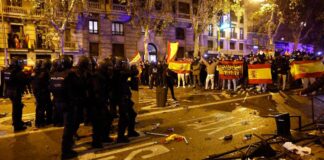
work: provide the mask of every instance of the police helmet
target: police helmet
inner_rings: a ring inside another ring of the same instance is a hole
[[[90,62],[89,58],[85,56],[81,56],[79,59],[77,66],[79,70],[84,70],[82,71],[90,69]]]
[[[10,66],[13,67],[17,68],[18,69],[23,69],[23,66],[24,64],[22,59],[15,58],[11,59],[11,61]]]
[[[43,61],[44,60],[36,60],[36,62],[34,70],[36,71],[40,71],[42,69]]]
[[[51,67],[51,72],[62,71],[63,67],[62,68],[61,60],[59,59],[55,59],[53,62],[52,69]]]
[[[69,69],[72,68],[73,62],[72,63],[72,58],[68,56],[63,56],[61,59],[61,63],[63,67],[64,71],[65,69]]]
[[[43,60],[43,62],[41,68],[48,71],[50,70],[52,66],[52,62],[48,59],[47,59]]]

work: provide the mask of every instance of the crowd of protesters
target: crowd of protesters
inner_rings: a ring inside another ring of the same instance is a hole
[[[220,54],[216,55],[205,55],[200,57],[181,59],[176,61],[186,61],[191,63],[191,68],[190,73],[172,73],[173,80],[173,84],[177,84],[177,88],[181,87],[186,88],[186,87],[201,88],[207,90],[212,89],[232,91],[233,94],[239,89],[255,89],[259,92],[265,92],[269,89],[273,91],[284,90],[301,87],[305,89],[311,84],[315,82],[316,78],[303,78],[295,81],[290,73],[290,65],[293,61],[316,60],[322,60],[322,55],[317,55],[299,51],[295,51],[289,54],[284,54],[276,53],[273,55],[266,54],[261,51],[255,54],[252,53],[246,56],[224,55]],[[151,90],[155,86],[164,85],[163,79],[167,66],[165,61],[160,61],[156,63],[145,61],[140,64],[141,70],[140,80],[142,85],[148,85]],[[248,82],[248,64],[270,64],[271,66],[272,84],[268,84],[250,85]],[[221,61],[233,61],[231,62],[239,61],[243,62],[242,72],[240,78],[232,79],[220,79],[218,65]]]

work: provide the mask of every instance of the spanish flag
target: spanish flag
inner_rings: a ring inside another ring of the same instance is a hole
[[[168,42],[168,48],[167,59],[167,63],[168,63],[173,60],[176,55],[178,50],[179,44],[178,42]]]
[[[181,62],[173,61],[169,63],[168,68],[173,71],[177,73],[189,73],[190,71],[191,63],[189,62]]]
[[[249,84],[267,84],[272,83],[271,66],[270,64],[254,64],[252,65],[248,65],[248,72]]]
[[[324,66],[322,62],[320,61],[313,61],[309,60],[311,61],[296,61],[292,62],[291,67],[291,73],[295,80],[296,79],[313,77],[320,77],[323,73],[324,75]]]
[[[139,52],[137,51],[136,51],[134,56],[129,63],[132,65],[133,64],[139,63],[141,60],[141,56]]]

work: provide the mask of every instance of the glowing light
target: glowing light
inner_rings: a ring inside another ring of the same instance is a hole
[[[320,52],[317,52],[317,55],[322,55],[322,51],[318,51]]]

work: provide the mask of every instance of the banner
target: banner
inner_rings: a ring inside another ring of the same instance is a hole
[[[141,56],[139,52],[137,50],[135,53],[135,56],[133,57],[129,63],[132,65],[140,62],[141,60]]]
[[[167,59],[167,63],[168,63],[173,60],[177,53],[179,44],[178,42],[173,42],[175,43],[168,42],[168,48]]]
[[[295,80],[296,79],[304,78],[315,77],[320,77],[323,73],[324,75],[324,66],[322,62],[320,61],[293,61],[291,65],[291,73]]]
[[[173,71],[177,73],[189,73],[191,68],[191,63],[189,62],[181,62],[173,61],[169,63],[168,68]]]
[[[251,65],[248,65],[248,72],[249,84],[268,84],[272,83],[271,66],[270,64],[255,64]]]
[[[243,61],[220,61],[217,67],[219,67],[218,68],[220,79],[238,79],[242,77],[243,73]]]

